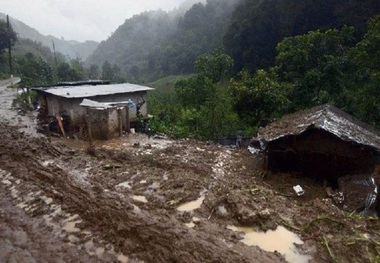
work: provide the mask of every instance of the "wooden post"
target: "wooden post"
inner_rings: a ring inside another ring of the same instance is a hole
[[[65,132],[63,125],[62,120],[60,115],[57,115],[56,118],[58,122],[60,129],[64,137],[66,137]]]
[[[86,113],[86,119],[88,131],[89,139],[89,146],[92,147],[93,147],[92,133],[91,122],[89,118],[90,117],[89,115],[89,111],[87,107],[86,111],[87,115]]]
[[[132,132],[130,130],[130,121],[129,112],[129,108],[130,107],[126,106],[126,115],[127,123],[126,130],[128,133]]]
[[[121,108],[119,108],[117,109],[118,113],[118,117],[119,129],[119,137],[123,136],[122,135],[123,126],[122,119],[122,113]]]
[[[95,156],[96,152],[95,153],[95,148],[93,144],[92,134],[92,130],[90,118],[89,110],[90,109],[86,108],[86,120],[88,132],[89,138],[89,147],[87,147],[87,153],[93,156]]]

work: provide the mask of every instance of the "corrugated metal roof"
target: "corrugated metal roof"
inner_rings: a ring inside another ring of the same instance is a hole
[[[258,139],[263,141],[270,142],[289,135],[298,135],[311,128],[322,129],[333,134],[343,140],[350,141],[363,145],[369,146],[380,150],[380,132],[374,128],[354,118],[348,114],[329,104],[318,106],[307,110],[298,112],[284,116],[283,118],[270,124],[264,128],[260,128],[258,134]]]
[[[83,99],[82,104],[81,102],[80,106],[94,108],[99,109],[103,109],[114,108],[116,107],[108,104],[95,101],[87,99]]]
[[[127,93],[132,93],[136,92],[153,90],[153,88],[148,87],[134,84],[126,83],[121,84],[97,85],[91,85],[69,86],[57,86],[46,88],[34,88],[32,89],[38,92],[43,92],[66,98],[84,98],[97,96],[104,95],[109,95]]]

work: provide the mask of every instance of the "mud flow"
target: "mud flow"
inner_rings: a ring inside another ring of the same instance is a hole
[[[377,218],[356,213],[356,202],[336,203],[323,186],[309,178],[290,174],[269,173],[262,169],[262,157],[243,149],[239,150],[192,140],[175,140],[149,137],[139,134],[130,135],[107,142],[95,142],[95,151],[93,155],[86,154],[87,143],[65,138],[54,138],[50,141],[42,135],[37,134],[33,115],[19,117],[15,108],[10,104],[15,91],[2,88],[0,95],[0,230],[0,262],[346,262],[377,262],[380,258],[380,226]],[[294,184],[302,186],[305,195],[297,196],[293,189]],[[344,200],[355,200],[351,195]],[[17,120],[7,120],[8,116]],[[347,187],[356,187],[347,183]],[[24,118],[32,118],[24,122]]]

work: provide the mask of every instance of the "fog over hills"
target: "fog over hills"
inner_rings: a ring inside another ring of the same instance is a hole
[[[14,30],[20,38],[30,39],[39,42],[53,50],[53,40],[54,42],[56,51],[61,53],[71,59],[79,57],[84,60],[91,55],[98,45],[98,43],[94,41],[90,41],[80,42],[72,40],[68,40],[60,39],[56,37],[50,35],[46,36],[41,34],[35,29],[27,25],[21,21],[15,18],[10,17],[10,22]],[[0,20],[6,20],[6,15],[0,12]]]

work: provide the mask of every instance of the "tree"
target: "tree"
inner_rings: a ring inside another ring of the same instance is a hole
[[[24,56],[18,60],[19,67],[21,68],[21,77],[25,85],[47,85],[52,84],[53,80],[53,75],[52,70],[49,64],[42,59],[41,57],[37,56],[32,53],[28,53]]]
[[[203,75],[197,75],[186,80],[182,80],[178,81],[175,85],[175,90],[178,97],[182,105],[186,107],[190,107],[198,109],[206,102],[208,98],[212,96],[215,91],[215,87],[210,79]]]
[[[279,117],[286,111],[290,103],[288,96],[291,91],[291,85],[284,83],[280,83],[276,80],[276,76],[274,72],[268,72],[264,70],[258,70],[252,77],[247,71],[243,71],[238,74],[237,78],[232,79],[230,84],[229,91],[232,97],[234,108],[244,122],[251,126],[264,126],[273,119]]]
[[[195,64],[196,72],[203,75],[209,79],[214,83],[219,82],[223,77],[227,77],[231,70],[233,65],[233,61],[231,57],[226,54],[221,48],[216,49],[210,54],[205,53],[197,58]]]
[[[17,35],[14,31],[11,24],[9,25],[9,29],[6,21],[0,20],[0,52],[4,50],[9,48],[9,43],[13,46],[17,40]]]
[[[102,78],[103,80],[107,80],[111,81],[114,77],[114,75],[111,64],[107,61],[105,61],[102,65]]]
[[[227,75],[232,66],[232,59],[220,49],[218,49],[209,54],[203,54],[196,59],[196,63],[197,74],[187,79],[181,80],[176,83],[174,89],[180,104],[177,110],[181,114],[172,125],[176,126],[176,132],[181,136],[191,136],[204,139],[215,139],[219,137],[233,134],[238,125],[238,116],[233,112],[231,101],[221,80]]]
[[[347,92],[345,78],[350,61],[346,54],[350,47],[354,45],[354,30],[350,27],[345,27],[341,30],[331,29],[326,31],[316,30],[304,35],[286,38],[278,44],[277,49],[278,54],[276,60],[275,69],[280,82],[292,83],[294,88],[291,96],[293,108],[295,110],[307,108],[329,102],[337,105],[345,103]]]
[[[93,80],[100,79],[100,73],[99,66],[94,64],[92,64],[87,70],[87,74],[88,78]]]
[[[83,80],[87,78],[85,69],[84,64],[84,62],[79,58],[75,58],[77,59],[73,59],[70,61],[70,65],[72,72],[72,74],[76,80]]]
[[[363,39],[354,47],[349,52],[349,58],[352,62],[352,66],[347,74],[347,81],[350,92],[350,102],[349,107],[357,117],[367,122],[380,127],[380,56],[380,15],[369,21],[368,30]]]
[[[231,58],[220,49],[215,49],[212,53],[208,54],[206,53],[201,55],[196,59],[195,66],[197,74],[194,76],[186,80],[182,80],[176,83],[175,88],[177,94],[182,104],[188,107],[193,107],[199,109],[207,100],[213,96],[216,91],[215,83],[219,82],[222,78],[227,76],[232,67],[233,62]]]
[[[59,81],[64,82],[69,81],[77,81],[84,80],[83,77],[80,72],[79,72],[73,68],[72,68],[70,64],[66,62],[60,62],[57,68],[57,76],[59,80]]]
[[[119,83],[124,82],[124,80],[121,76],[121,71],[119,67],[116,64],[112,65],[107,61],[105,61],[102,66],[102,79],[111,81],[113,83]]]

